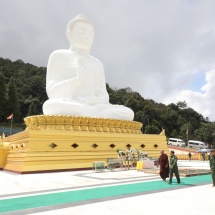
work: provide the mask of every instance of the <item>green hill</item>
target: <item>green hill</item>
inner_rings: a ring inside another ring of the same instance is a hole
[[[134,120],[143,123],[142,132],[150,134],[159,134],[164,129],[165,129],[167,137],[175,137],[180,138],[186,141],[187,137],[186,133],[188,127],[189,135],[189,139],[194,139],[203,141],[210,144],[215,144],[215,123],[205,119],[202,115],[186,105],[186,101],[180,101],[176,104],[165,105],[149,99],[145,99],[137,92],[132,91],[129,87],[121,89],[113,89],[107,83],[107,88],[110,98],[110,103],[124,105],[132,109],[135,114]],[[0,95],[1,99],[0,108],[0,119],[1,127],[9,121],[6,118],[12,113],[14,114],[14,123],[17,125],[23,125],[23,118],[30,115],[42,114],[42,106],[47,97],[45,87],[46,71],[46,67],[38,67],[31,64],[25,63],[22,60],[12,61],[8,59],[0,58]]]

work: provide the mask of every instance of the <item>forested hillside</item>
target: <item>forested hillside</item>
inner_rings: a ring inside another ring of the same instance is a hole
[[[180,101],[176,104],[165,105],[161,103],[158,103],[152,100],[145,99],[137,92],[132,91],[129,87],[121,89],[113,89],[107,83],[107,89],[110,96],[110,103],[124,105],[131,108],[135,114],[135,120],[143,123],[142,133],[155,134],[160,133],[162,129],[165,129],[167,137],[173,137],[180,138],[186,141],[187,136],[186,134],[188,130],[189,139],[194,139],[203,141],[210,144],[215,143],[215,123],[208,120],[210,119],[205,119],[202,115],[191,108],[187,107],[186,101]],[[42,105],[47,98],[45,87],[46,67],[37,67],[19,60],[12,62],[12,60],[0,58],[0,123],[7,123],[7,116],[9,116],[12,112],[14,116],[14,122],[18,124],[23,124],[23,118],[32,115],[42,114]]]

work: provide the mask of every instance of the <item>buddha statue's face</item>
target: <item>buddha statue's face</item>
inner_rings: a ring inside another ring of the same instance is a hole
[[[94,34],[94,27],[89,24],[82,22],[78,22],[80,23],[76,23],[73,28],[69,31],[67,33],[68,38],[70,42],[71,49],[77,50],[81,50],[89,52],[91,48],[93,42]]]

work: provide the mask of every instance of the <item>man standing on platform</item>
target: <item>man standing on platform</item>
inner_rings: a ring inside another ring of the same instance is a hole
[[[213,187],[215,187],[215,149],[213,149],[211,150],[210,159],[210,166],[213,182]]]
[[[159,158],[158,165],[159,167],[160,165],[160,175],[163,180],[163,182],[166,182],[166,178],[170,177],[169,176],[169,164],[168,157],[165,153],[164,155],[164,150],[161,150],[160,153],[161,154]]]
[[[180,178],[177,164],[177,160],[178,160],[176,156],[175,155],[174,151],[171,151],[170,158],[170,176],[169,183],[167,184],[172,184],[172,181],[173,173],[175,174],[177,181],[178,184],[180,184]]]

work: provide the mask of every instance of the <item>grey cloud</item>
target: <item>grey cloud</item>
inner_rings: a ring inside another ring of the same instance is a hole
[[[86,0],[82,1],[76,0],[71,1],[63,0],[59,1],[51,0],[39,0],[35,1],[31,0],[18,0],[15,5],[13,0],[0,1],[1,8],[5,8],[0,14],[0,56],[14,60],[20,59],[38,66],[46,66],[49,54],[54,50],[69,47],[65,34],[65,29],[69,20],[79,13],[84,13],[92,20],[96,28],[96,32],[92,55],[98,58],[104,63],[106,75],[106,81],[113,87],[129,87],[136,91],[140,92],[145,98],[151,98],[159,102],[172,101],[171,93],[184,95],[183,90],[188,89],[189,84],[199,70],[206,72],[215,69],[215,63],[214,59],[215,51],[215,1],[211,0],[206,1],[196,0],[197,1],[165,0],[162,1],[154,0],[149,1],[145,0],[112,0],[108,1],[92,0]],[[207,105],[212,105],[209,99]],[[180,99],[185,100],[186,96]],[[209,113],[212,114],[212,108]]]

